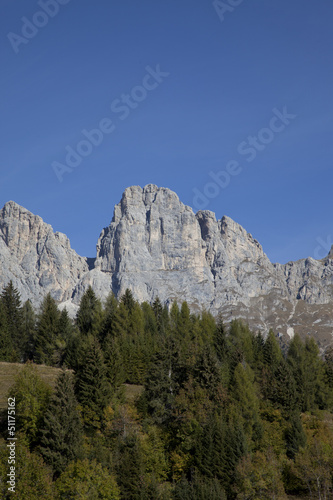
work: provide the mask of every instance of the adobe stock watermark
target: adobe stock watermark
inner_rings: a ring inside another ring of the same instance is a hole
[[[91,155],[94,149],[102,144],[105,135],[109,135],[117,128],[113,118],[105,117],[99,121],[97,127],[90,130],[85,129],[81,130],[84,139],[80,140],[74,148],[68,144],[65,148],[66,154],[64,162],[53,161],[51,165],[60,183],[63,179],[64,174],[73,172],[74,169],[80,165],[83,159]],[[145,67],[146,73],[142,80],[141,85],[134,86],[128,94],[123,94],[118,98],[113,100],[110,106],[112,113],[118,117],[121,121],[125,120],[147,97],[149,92],[154,90],[171,74],[168,72],[161,71],[159,63],[154,70],[150,65]]]
[[[60,9],[60,6],[67,5],[71,0],[40,0],[37,2],[41,10],[36,11],[30,19],[26,17],[21,18],[22,23],[21,34],[10,32],[6,35],[15,53],[18,54],[21,44],[25,45],[38,34],[39,30],[47,25],[50,19],[55,17],[58,13]]]
[[[323,238],[319,237],[316,238],[316,241],[318,244],[314,251],[314,257],[316,260],[320,260],[326,257],[327,257],[331,250],[333,254],[333,239],[330,235],[326,238],[326,242]]]
[[[228,13],[232,13],[235,9],[237,7],[241,4],[242,4],[244,0],[227,0],[223,1],[219,0],[214,0],[213,2],[213,6],[221,21],[222,23],[225,19],[225,15]]]
[[[258,152],[264,151],[268,145],[272,142],[277,135],[284,131],[291,121],[295,119],[297,115],[288,113],[285,105],[281,111],[276,108],[272,110],[273,115],[270,120],[268,126],[261,128],[255,136],[249,135],[246,140],[242,141],[237,147],[237,151],[240,156],[245,156],[248,163],[253,162],[257,156]],[[193,188],[194,197],[193,198],[193,207],[197,209],[204,209],[208,204],[211,199],[216,198],[220,193],[224,189],[230,184],[232,178],[240,174],[243,170],[243,168],[238,160],[230,160],[226,165],[224,170],[216,172],[210,171],[208,175],[213,180],[206,183],[202,193],[198,188]]]

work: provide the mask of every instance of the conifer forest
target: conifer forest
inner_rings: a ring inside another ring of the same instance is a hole
[[[0,301],[0,361],[3,366],[18,365],[17,373],[6,394],[6,406],[1,409],[0,493],[1,499],[43,500],[60,499],[186,500],[331,499],[333,494],[333,348],[321,353],[311,334],[303,340],[296,333],[288,345],[282,344],[273,331],[262,334],[251,330],[239,319],[225,325],[222,317],[215,318],[204,310],[199,314],[192,314],[187,303],[163,305],[157,297],[152,304],[136,302],[128,289],[118,301],[112,294],[102,303],[90,287],[83,295],[75,318],[71,319],[65,309],[59,310],[54,299],[48,294],[38,311],[28,302],[22,303],[19,294],[11,282],[2,291]],[[8,443],[7,400],[15,401],[16,449],[16,495],[8,490]],[[53,368],[57,368],[51,381],[43,375]]]

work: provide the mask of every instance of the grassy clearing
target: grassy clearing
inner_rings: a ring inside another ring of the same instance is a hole
[[[9,388],[13,385],[16,376],[25,364],[4,362],[0,362],[0,409],[7,408],[7,395]],[[42,379],[54,388],[56,379],[61,370],[62,369],[47,366],[45,365],[35,365]],[[126,401],[130,403],[134,403],[135,399],[140,396],[144,389],[145,388],[141,385],[124,384]]]
[[[123,384],[123,385],[125,389],[125,398],[128,403],[133,403],[142,393],[144,389],[145,388],[141,385],[127,384]]]
[[[19,372],[24,366],[25,364],[4,362],[0,362],[0,409],[7,408],[7,400],[6,396],[9,389],[13,384],[16,376]],[[47,366],[43,365],[35,365],[42,379],[54,388],[56,378],[61,370],[62,369]]]

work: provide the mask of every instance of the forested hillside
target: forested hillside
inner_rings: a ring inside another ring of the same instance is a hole
[[[66,310],[60,311],[50,295],[45,298],[40,311],[34,311],[29,302],[22,305],[17,291],[10,282],[0,297],[0,361],[26,363],[17,375],[7,395],[16,400],[16,498],[24,500],[73,499],[239,500],[303,498],[331,498],[333,469],[333,350],[328,350],[324,358],[320,357],[316,342],[309,336],[304,343],[296,333],[287,348],[282,350],[272,330],[265,336],[250,331],[247,325],[234,319],[227,327],[220,316],[216,320],[209,312],[192,315],[186,302],[179,306],[175,303],[169,309],[156,299],[153,304],[137,303],[128,289],[118,302],[111,294],[103,305],[90,287],[83,296],[75,321],[70,320]],[[1,499],[11,498],[6,479],[8,472],[7,407],[1,419]],[[36,363],[62,368],[54,389],[40,377]]]

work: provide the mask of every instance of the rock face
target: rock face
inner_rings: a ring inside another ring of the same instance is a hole
[[[89,271],[86,259],[79,256],[71,249],[69,239],[62,233],[54,233],[51,226],[47,224],[40,218],[12,201],[9,201],[0,212],[0,283],[1,287],[5,286],[9,280],[13,281],[14,285],[20,292],[23,301],[29,299],[36,305],[41,301],[44,295],[50,292],[55,299],[60,302],[70,299],[74,288],[82,275]]]
[[[7,203],[0,213],[0,285],[5,285],[11,278],[24,299],[29,298],[37,305],[46,293],[50,292],[56,300],[68,306],[77,305],[88,286],[92,285],[97,295],[104,299],[112,290],[118,297],[129,287],[139,301],[151,301],[158,296],[163,302],[187,301],[194,312],[204,307],[214,314],[221,312],[226,321],[239,317],[245,319],[253,329],[267,332],[270,327],[288,340],[297,330],[301,335],[314,334],[323,348],[332,342],[333,324],[333,251],[324,259],[318,261],[310,258],[284,265],[271,263],[258,242],[238,224],[225,216],[219,221],[211,211],[200,211],[195,215],[191,208],[182,204],[174,192],[154,185],[143,187],[133,186],[126,189],[119,204],[115,208],[113,218],[109,226],[102,231],[97,244],[97,254],[93,264],[73,251],[66,236],[53,230],[38,217],[12,202]]]

